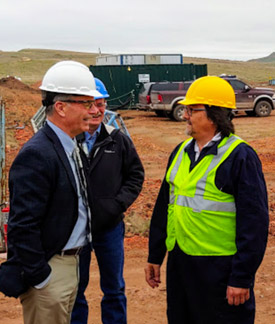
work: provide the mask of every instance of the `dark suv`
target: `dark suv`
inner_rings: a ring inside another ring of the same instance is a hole
[[[226,75],[220,75],[220,77],[224,79],[230,83],[233,88],[235,92],[236,100],[236,108],[237,106],[236,112],[241,111],[245,111],[248,116],[255,116],[262,117],[269,116],[271,112],[275,106],[275,91],[270,88],[264,88],[256,87],[254,88],[240,80],[236,76]]]

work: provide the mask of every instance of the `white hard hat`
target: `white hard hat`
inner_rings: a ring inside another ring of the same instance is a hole
[[[41,84],[40,89],[45,91],[59,93],[81,95],[94,97],[102,95],[96,90],[96,86],[93,74],[90,71],[87,66],[81,63],[74,61],[61,61],[52,66],[46,73],[42,81],[42,86]]]

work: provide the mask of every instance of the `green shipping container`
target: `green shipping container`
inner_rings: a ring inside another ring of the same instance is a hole
[[[207,65],[181,64],[161,64],[159,65],[153,64],[151,65],[119,65],[97,66],[91,66],[89,67],[94,76],[100,79],[105,85],[110,96],[108,100],[108,107],[113,110],[134,108],[136,103],[138,102],[138,97],[139,89],[142,83],[149,82],[172,81],[185,81],[192,80],[207,75]]]

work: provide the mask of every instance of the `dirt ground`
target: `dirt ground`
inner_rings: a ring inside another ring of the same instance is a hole
[[[165,170],[168,157],[173,148],[180,142],[185,139],[185,124],[171,121],[166,118],[159,118],[153,113],[133,110],[119,112],[123,118],[145,167],[146,177],[143,190],[138,199],[127,212],[126,219],[128,230],[125,240],[125,270],[126,292],[128,300],[128,324],[166,324],[165,262],[162,268],[162,285],[157,289],[151,289],[144,281],[144,268],[147,256],[147,238],[140,235],[133,235],[131,228],[132,224],[127,220],[131,217],[144,223],[148,223]],[[267,324],[274,323],[275,317],[275,125],[275,110],[269,118],[252,118],[241,114],[234,119],[237,134],[250,143],[257,151],[262,162],[269,196],[270,220],[269,241],[265,257],[256,277],[255,291],[257,303],[256,324]],[[40,106],[40,95],[36,88],[31,88],[18,81],[10,78],[6,80],[0,80],[0,95],[4,99],[6,108],[6,160],[7,170],[20,148],[32,134],[30,119]],[[100,302],[102,294],[99,288],[99,276],[96,261],[93,254],[91,268],[91,281],[87,293],[87,297],[90,307],[90,313],[89,324],[100,324]],[[18,300],[7,298],[0,294],[0,323],[23,324],[21,307]],[[5,256],[1,255],[3,263]]]

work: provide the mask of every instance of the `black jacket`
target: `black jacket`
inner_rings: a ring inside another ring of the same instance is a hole
[[[9,177],[10,203],[10,211],[8,225],[8,261],[1,266],[0,277],[0,290],[9,296],[16,297],[29,287],[40,283],[47,278],[51,271],[48,261],[54,254],[61,251],[67,242],[71,234],[78,217],[78,200],[74,176],[68,159],[61,143],[55,133],[49,126],[45,125],[42,129],[33,136],[23,147],[15,159],[11,167]]]
[[[92,232],[94,235],[102,231],[110,229],[123,219],[123,214],[127,209],[135,200],[138,196],[141,190],[144,179],[144,169],[131,139],[124,134],[119,130],[113,128],[113,127],[102,124],[100,133],[88,158],[84,151],[81,151],[84,164],[87,173],[88,185],[88,190],[92,215]],[[78,136],[78,141],[83,149],[83,143],[85,138],[83,133],[82,136]]]

